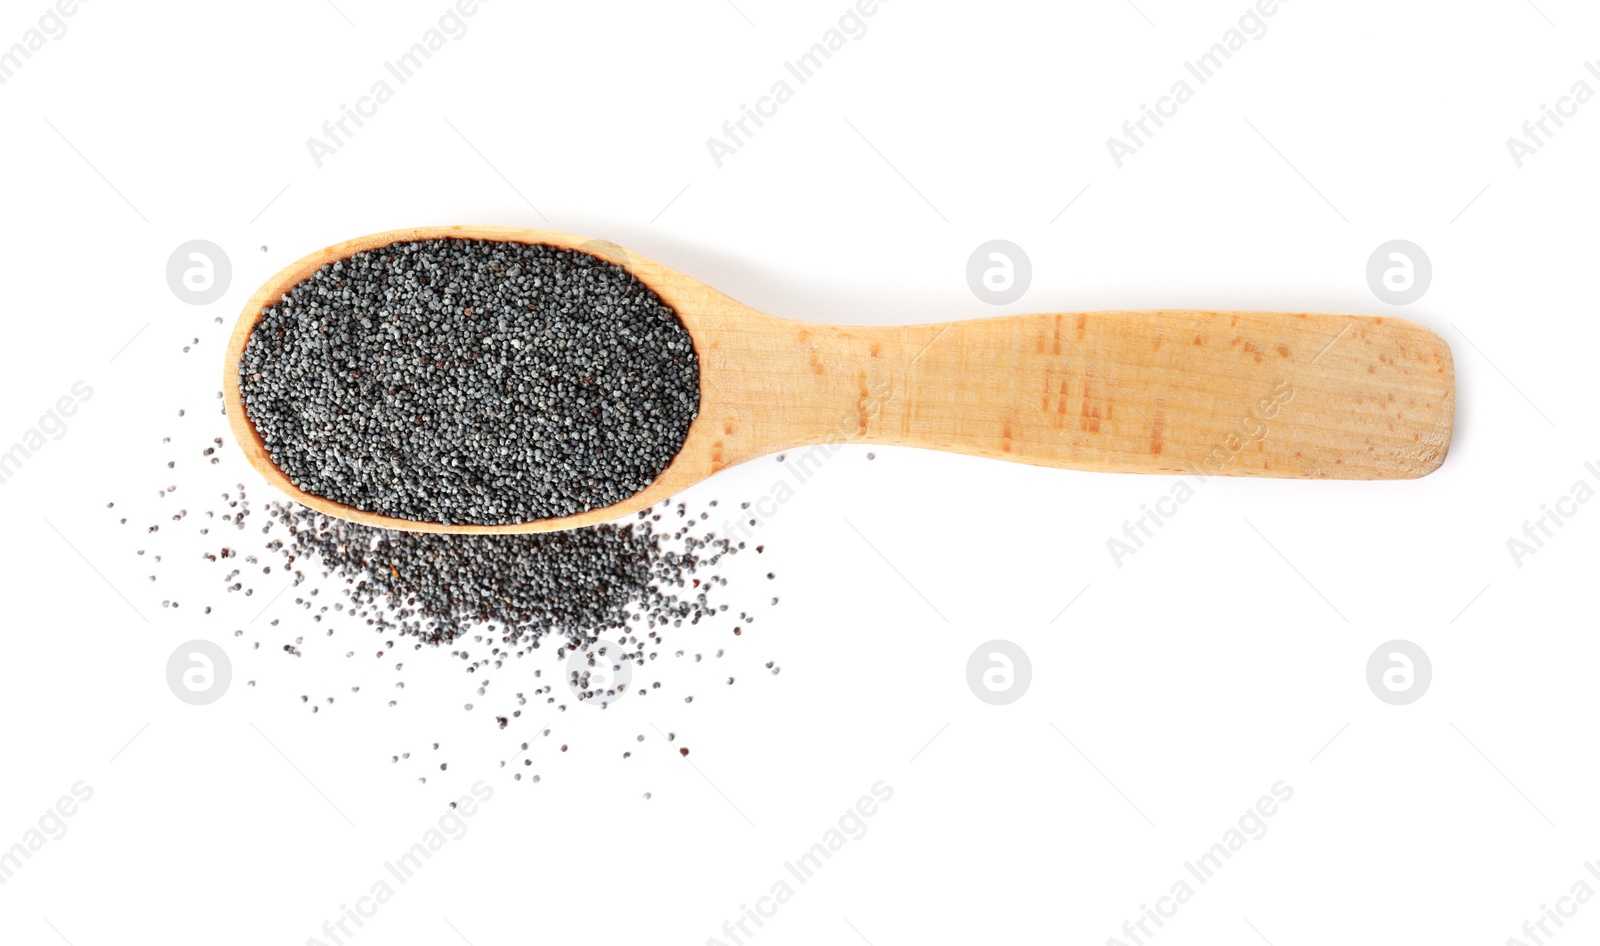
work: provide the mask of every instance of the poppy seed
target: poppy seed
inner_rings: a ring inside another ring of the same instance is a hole
[[[570,515],[618,503],[650,485],[676,455],[699,408],[699,365],[691,338],[671,307],[625,269],[588,253],[538,244],[445,239],[391,244],[327,264],[262,311],[238,364],[240,397],[273,462],[299,489],[358,509],[414,521],[499,525]]]

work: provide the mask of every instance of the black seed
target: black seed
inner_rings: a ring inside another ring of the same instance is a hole
[[[329,264],[287,293],[256,323],[239,364],[241,397],[273,461],[301,490],[358,508],[398,518],[445,523],[509,524],[573,514],[618,503],[652,483],[677,452],[699,407],[699,365],[691,340],[671,308],[623,268],[579,251],[507,241],[436,240],[393,244]]]

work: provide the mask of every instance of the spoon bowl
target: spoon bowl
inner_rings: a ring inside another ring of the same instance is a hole
[[[1454,407],[1453,361],[1448,344],[1434,332],[1405,320],[1370,316],[1176,310],[1061,313],[889,327],[837,326],[793,321],[758,312],[675,270],[605,242],[561,233],[505,227],[449,226],[395,230],[346,241],[309,255],[279,272],[250,298],[230,338],[222,387],[231,430],[254,469],[294,500],[328,515],[383,528],[473,534],[554,531],[610,521],[647,508],[727,468],[777,451],[811,447],[795,458],[801,465],[845,442],[913,446],[1061,468],[1107,472],[1343,479],[1398,479],[1424,476],[1442,464],[1452,435]],[[262,312],[326,264],[393,243],[441,239],[523,242],[587,252],[621,266],[672,308],[692,339],[699,362],[699,411],[675,457],[651,484],[623,501],[571,515],[506,525],[423,522],[366,512],[301,490],[276,466],[242,403],[238,365]]]

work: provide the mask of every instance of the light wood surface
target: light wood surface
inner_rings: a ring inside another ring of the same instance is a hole
[[[781,450],[844,442],[921,447],[1079,471],[1349,479],[1420,478],[1442,464],[1451,438],[1454,408],[1453,362],[1448,343],[1427,328],[1395,318],[1272,312],[1126,311],[1029,315],[900,327],[847,327],[797,322],[760,313],[674,270],[601,241],[542,231],[493,227],[431,227],[384,232],[328,247],[284,269],[249,300],[227,347],[223,389],[231,428],[254,468],[295,500],[333,516],[390,528],[468,533],[506,533],[565,529],[611,520],[650,506],[725,468]],[[394,242],[441,238],[504,240],[582,249],[621,264],[674,308],[695,342],[701,373],[700,411],[674,461],[651,486],[622,503],[576,515],[509,526],[447,526],[374,515],[301,492],[272,464],[241,403],[236,366],[261,310],[328,262]],[[810,451],[800,450],[790,462],[807,462]]]

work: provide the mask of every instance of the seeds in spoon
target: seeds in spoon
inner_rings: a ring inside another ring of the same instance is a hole
[[[402,519],[459,524],[502,525],[570,515],[618,503],[653,483],[680,448],[699,407],[699,365],[690,336],[669,305],[622,267],[578,250],[512,242],[443,239],[390,244],[328,264],[285,294],[254,326],[239,365],[242,402],[273,463],[301,490],[362,510]]]

